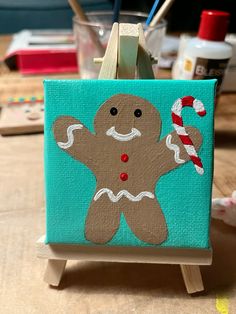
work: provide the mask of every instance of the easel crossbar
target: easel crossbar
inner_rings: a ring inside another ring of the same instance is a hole
[[[209,249],[196,249],[178,248],[130,247],[95,246],[87,246],[64,244],[45,244],[45,235],[37,241],[37,256],[40,258],[49,259],[72,260],[102,261],[121,262],[155,263],[168,264],[202,265],[210,265],[212,261],[212,251]]]

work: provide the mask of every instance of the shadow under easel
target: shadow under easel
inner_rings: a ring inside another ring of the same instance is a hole
[[[203,278],[205,286],[207,292],[211,294],[212,292],[216,293],[220,293],[225,292],[229,293],[235,289],[236,283],[236,228],[228,225],[221,221],[212,219],[211,238],[213,250],[213,261],[212,266],[208,267],[201,267],[202,273]]]
[[[78,262],[73,261],[69,262],[59,287],[51,287],[59,290],[68,289],[77,292],[101,294],[129,294],[137,296],[160,296],[164,298],[175,297],[188,298],[190,297],[186,292],[182,278],[179,265],[153,264],[127,263],[99,262]],[[213,264],[210,266],[201,266],[202,275],[205,288],[204,292],[193,294],[192,297],[215,299],[216,294],[229,293],[234,290],[236,283],[236,229],[227,225],[220,221],[212,220],[211,236],[213,251]]]
[[[90,293],[103,294],[101,293],[112,294],[121,294],[150,295],[161,295],[163,292],[169,296],[171,295],[186,294],[184,283],[182,278],[179,265],[151,264],[129,263],[103,262],[77,262],[66,268],[62,281],[58,289],[70,289]]]

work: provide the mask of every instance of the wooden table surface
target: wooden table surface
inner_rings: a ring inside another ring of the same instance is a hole
[[[191,297],[186,293],[179,266],[90,262],[69,262],[61,284],[58,289],[48,287],[42,280],[45,265],[45,261],[36,259],[35,242],[45,231],[44,190],[43,165],[43,134],[22,136],[0,137],[0,167],[1,171],[0,188],[0,238],[0,313],[85,313],[113,314],[118,313],[162,313],[200,314],[207,313],[221,313],[229,300],[229,313],[236,313],[236,228],[230,227],[219,221],[212,221],[211,236],[214,251],[213,256],[213,266],[201,268],[206,291],[202,295]],[[229,196],[236,187],[236,94],[226,94],[221,96],[217,109],[215,122],[216,130],[214,185],[213,192],[214,196]],[[22,77],[18,72],[9,72],[1,62],[0,67],[0,103],[6,102],[9,97],[43,95],[42,76]],[[3,54],[10,38],[1,36],[0,41],[0,59]],[[75,74],[60,77],[77,77]]]

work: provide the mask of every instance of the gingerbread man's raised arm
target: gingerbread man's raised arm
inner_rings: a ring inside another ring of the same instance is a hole
[[[93,167],[93,162],[94,158],[93,158],[96,154],[95,135],[90,132],[81,122],[73,117],[69,116],[61,116],[53,123],[53,131],[56,142],[59,147],[70,155],[75,159],[80,161],[92,169]]]
[[[190,157],[185,148],[176,131],[174,131],[162,139],[157,145],[157,153],[160,158],[159,162],[160,166],[159,168],[160,172],[159,171],[160,176],[176,168],[182,164],[190,160]],[[200,133],[196,128],[190,127],[186,127],[186,130],[197,152],[201,145],[202,141],[202,137]]]

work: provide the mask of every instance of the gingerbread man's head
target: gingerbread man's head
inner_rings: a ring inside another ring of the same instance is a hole
[[[151,139],[155,140],[159,139],[161,127],[161,121],[160,114],[152,104],[146,100],[140,97],[127,94],[117,94],[108,99],[102,106],[96,115],[94,124],[96,133],[99,136],[109,136],[115,140],[120,141],[128,141],[140,139],[146,140],[147,139]]]

